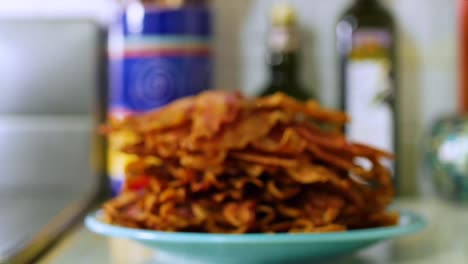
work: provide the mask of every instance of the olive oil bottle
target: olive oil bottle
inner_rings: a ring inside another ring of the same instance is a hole
[[[397,153],[397,103],[396,62],[395,53],[396,35],[394,21],[389,12],[376,0],[354,0],[352,6],[346,10],[336,27],[337,46],[340,62],[340,72],[341,106],[349,115],[352,121],[345,129],[350,140],[367,143],[393,153]],[[395,164],[388,165],[397,172]],[[398,182],[398,178],[394,179]]]
[[[312,94],[306,91],[302,86],[299,80],[299,65],[300,61],[299,46],[299,37],[297,25],[297,18],[296,11],[290,6],[286,4],[278,4],[272,7],[271,18],[271,27],[268,41],[269,47],[269,56],[268,61],[269,75],[269,80],[266,86],[262,91],[262,95],[272,94],[276,92],[282,92],[300,100],[306,100],[312,98]]]

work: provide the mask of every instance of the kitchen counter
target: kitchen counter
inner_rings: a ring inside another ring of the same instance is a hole
[[[386,242],[381,243],[348,256],[325,262],[336,264],[364,264],[385,263],[408,264],[461,264],[468,263],[468,207],[458,206],[434,199],[421,199],[417,200],[401,200],[396,203],[396,207],[412,210],[425,216],[429,223],[428,227],[420,233]],[[114,238],[109,238],[97,235],[87,230],[83,225],[79,225],[38,262],[41,264],[60,264],[64,263],[71,264],[85,263],[116,264],[168,264],[181,263],[180,261],[170,260],[153,252],[149,249],[130,241]]]

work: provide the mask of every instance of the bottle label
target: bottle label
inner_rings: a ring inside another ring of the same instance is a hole
[[[169,36],[162,36],[141,35],[124,37],[122,48],[111,48],[109,53],[110,61],[110,74],[111,80],[110,101],[112,109],[121,109],[140,112],[151,110],[162,106],[173,100],[184,96],[196,94],[201,90],[210,87],[211,65],[209,39],[173,35]]]
[[[172,101],[185,96],[193,95],[203,90],[210,88],[212,73],[210,15],[209,10],[204,8],[189,8],[145,10],[136,26],[133,23],[131,10],[121,18],[124,22],[115,26],[109,37],[109,99],[108,122],[117,123],[134,114],[150,111],[163,106]],[[108,137],[108,148],[107,171],[110,178],[111,190],[113,195],[118,194],[121,190],[125,175],[125,166],[137,157],[121,152],[122,147],[130,144],[136,140],[133,135],[125,132],[117,132]],[[181,23],[171,23],[177,20]],[[131,31],[138,29],[138,33]]]
[[[368,30],[360,30],[354,34],[353,41],[353,47],[349,55],[346,71],[346,107],[351,120],[347,127],[348,136],[350,140],[369,144],[390,152],[394,153],[394,114],[392,105],[394,93],[394,87],[391,75],[393,65],[391,59],[390,50],[392,39],[390,32],[379,30],[366,29]]]

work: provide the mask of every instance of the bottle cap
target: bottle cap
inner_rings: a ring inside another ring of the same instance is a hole
[[[286,3],[278,3],[273,6],[271,12],[271,16],[272,24],[276,26],[292,26],[296,24],[297,20],[297,15],[295,9],[290,5]]]

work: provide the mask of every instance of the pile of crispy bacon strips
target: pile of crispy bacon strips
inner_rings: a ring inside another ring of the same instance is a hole
[[[344,113],[322,109],[315,101],[301,103],[281,93],[259,98],[247,98],[238,92],[208,91],[197,96],[180,99],[157,111],[132,117],[118,124],[105,126],[107,133],[130,133],[135,140],[121,150],[134,155],[134,160],[127,165],[124,189],[120,195],[104,204],[104,220],[109,223],[128,227],[167,231],[227,233],[294,232],[325,232],[394,225],[398,223],[398,214],[384,211],[393,198],[392,178],[388,169],[380,161],[384,159],[391,159],[392,155],[365,145],[347,142],[342,132],[343,125],[348,121]]]

